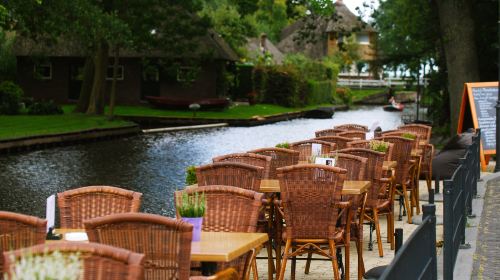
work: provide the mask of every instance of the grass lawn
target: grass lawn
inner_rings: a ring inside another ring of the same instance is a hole
[[[354,102],[360,101],[367,97],[377,94],[386,92],[388,90],[385,88],[378,88],[368,89],[364,88],[366,89],[351,89],[351,90],[353,101]]]
[[[265,104],[256,104],[258,105],[249,106],[243,105],[231,107],[225,110],[217,111],[198,111],[195,118],[245,119],[258,115],[259,116],[266,116],[290,112],[294,112],[304,110],[313,109],[319,106],[332,106],[332,104],[326,104],[309,106],[301,108],[289,108],[275,105]],[[193,113],[188,110],[175,110],[157,109],[146,106],[117,106],[115,110],[115,115],[142,116],[175,117],[176,118],[193,118]],[[72,105],[63,106],[65,112],[70,112],[74,106]]]
[[[43,116],[21,115],[10,116],[0,115],[0,139],[11,139],[29,136],[72,132],[90,129],[101,128],[107,128],[118,127],[132,124],[133,123],[121,120],[115,120],[111,121],[101,116],[87,116],[83,114],[69,114],[65,113],[64,115],[49,115]]]

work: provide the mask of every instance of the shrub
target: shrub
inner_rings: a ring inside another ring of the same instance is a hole
[[[0,114],[5,114],[12,115],[19,114],[20,110],[20,104],[22,100],[23,95],[23,91],[19,86],[14,83],[10,81],[5,81],[0,84]]]
[[[275,104],[288,107],[299,107],[305,105],[305,92],[306,88],[304,83],[301,79],[299,73],[292,67],[285,67],[269,67],[267,73],[263,101],[267,103]]]
[[[284,148],[288,149],[290,148],[290,144],[287,142],[282,142],[284,143],[280,143],[275,146],[277,148]]]
[[[329,81],[319,81],[310,80],[308,83],[308,93],[306,103],[310,105],[326,103],[329,103],[333,101],[333,83]]]
[[[195,193],[195,194],[190,196],[185,192],[183,192],[180,198],[178,197],[177,205],[177,209],[181,217],[190,218],[199,217],[203,217],[205,213],[206,201],[204,193],[202,193],[200,197],[199,193]]]
[[[51,100],[49,101],[44,101],[32,103],[28,108],[28,114],[33,115],[50,115],[63,114],[63,111],[61,106],[55,103]]]
[[[187,185],[192,185],[197,183],[196,171],[196,167],[194,166],[188,166],[186,169],[186,176],[185,181]]]
[[[402,137],[407,139],[414,140],[416,139],[416,135],[411,133],[405,132],[407,133],[402,133],[401,136]]]
[[[350,89],[348,88],[337,88],[334,95],[334,99],[336,103],[340,103],[345,105],[350,106],[352,105],[352,94]]]

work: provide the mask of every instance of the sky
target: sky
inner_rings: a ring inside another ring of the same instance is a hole
[[[363,3],[365,2],[370,5],[374,5],[374,7],[378,7],[378,4],[379,0],[343,0],[344,4],[356,15],[358,15],[358,13],[355,8],[359,6],[361,10],[368,14],[371,14],[371,10],[363,7]]]

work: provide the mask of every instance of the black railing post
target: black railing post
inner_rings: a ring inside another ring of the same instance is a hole
[[[431,227],[432,227],[430,240],[429,245],[430,251],[433,252],[433,260],[431,265],[432,267],[432,275],[436,277],[437,277],[437,269],[436,248],[436,213],[435,215],[436,210],[436,206],[433,204],[427,204],[422,206],[423,214],[422,220],[425,221],[427,217],[430,217],[429,222],[431,223]]]
[[[395,236],[394,234],[395,242],[395,252],[396,254],[401,247],[403,243],[403,229],[401,228],[396,228],[395,231]]]
[[[453,280],[453,270],[454,266],[453,259],[454,259],[453,254],[454,249],[453,240],[454,225],[453,206],[453,186],[452,181],[446,180],[445,179],[443,189],[443,202],[444,206],[443,213],[443,229],[444,233],[443,264],[443,276],[444,280]]]
[[[436,194],[440,192],[440,185],[439,187],[440,182],[440,178],[438,177],[436,177],[435,180],[435,192]]]
[[[430,189],[429,194],[428,203],[430,204],[434,204],[435,202],[434,193],[434,189]]]

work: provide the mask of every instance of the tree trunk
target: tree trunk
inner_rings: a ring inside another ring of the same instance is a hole
[[[96,53],[94,59],[94,77],[92,86],[92,90],[87,111],[86,114],[103,114],[103,102],[105,83],[105,79],[107,70],[108,62],[108,47],[106,42],[100,42]]]
[[[78,113],[85,113],[87,110],[91,93],[93,81],[94,71],[94,65],[92,57],[87,57],[85,63],[83,71],[83,79],[78,102],[73,112]]]
[[[452,135],[456,133],[463,85],[466,82],[475,82],[479,81],[478,61],[477,57],[474,32],[474,22],[472,16],[472,0],[437,0],[437,4],[439,12],[441,39],[442,37],[443,42],[448,73],[448,87],[450,98],[450,108],[451,130]]]
[[[112,118],[114,117],[114,111],[116,95],[116,86],[118,70],[119,58],[119,47],[117,44],[114,48],[114,55],[113,74],[113,78],[111,87],[110,98],[109,112],[108,113],[109,117]]]

